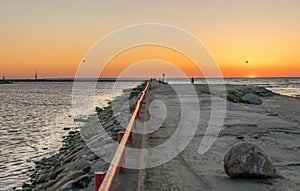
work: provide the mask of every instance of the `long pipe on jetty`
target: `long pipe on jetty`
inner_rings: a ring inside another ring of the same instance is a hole
[[[136,118],[139,114],[143,101],[147,92],[149,88],[149,82],[148,80],[146,86],[137,102],[136,107],[129,122],[127,127],[116,151],[112,161],[108,169],[102,182],[102,183],[97,180],[96,179],[98,176],[95,175],[95,182],[97,182],[98,187],[100,183],[101,184],[99,189],[97,188],[95,183],[95,190],[102,191],[108,191],[110,188],[116,173],[118,165],[120,162],[125,153],[125,147],[129,137],[130,137],[132,130],[133,127],[135,123]]]

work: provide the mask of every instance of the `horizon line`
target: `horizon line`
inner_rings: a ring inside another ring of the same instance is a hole
[[[49,80],[96,80],[94,79],[101,80],[118,80],[116,79],[125,80],[135,80],[133,79],[140,80],[144,80],[152,78],[153,79],[158,79],[163,77],[126,77],[122,78],[110,77],[102,78],[104,77],[98,78],[80,78],[62,77],[46,77],[44,78],[36,78],[38,79],[32,78],[8,78],[4,79],[7,81],[22,80],[34,81]],[[270,77],[225,77],[221,78],[213,77],[208,78],[202,77],[194,77],[194,79],[270,79],[289,78],[300,78],[300,76],[274,76]],[[163,79],[189,79],[193,77],[186,78],[178,77],[177,77],[166,77]]]

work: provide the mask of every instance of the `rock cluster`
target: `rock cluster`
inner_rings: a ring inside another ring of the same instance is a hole
[[[227,100],[236,103],[242,103],[249,104],[260,105],[262,104],[262,100],[258,97],[270,97],[276,94],[271,91],[267,90],[266,88],[253,86],[245,86],[244,88],[240,88],[238,85],[239,88],[235,89],[234,88],[227,91]]]
[[[245,101],[249,103],[249,104],[260,105],[262,104],[262,100],[258,97],[252,94],[248,93],[249,94],[244,95],[243,98]]]
[[[60,188],[65,188],[61,190],[74,190],[84,188],[88,185],[91,180],[89,173],[91,169],[91,163],[98,158],[94,153],[90,151],[84,143],[80,136],[79,132],[70,131],[68,136],[63,140],[63,145],[58,154],[52,156],[48,158],[45,158],[40,161],[35,161],[36,166],[36,170],[31,176],[32,182],[24,184],[22,190],[35,190],[39,191],[44,190],[60,190]]]
[[[271,177],[275,176],[276,171],[272,162],[270,158],[264,151],[254,144],[250,143],[240,143],[233,146],[227,153],[224,158],[224,168],[227,175],[233,178],[238,177],[246,177],[264,178]]]

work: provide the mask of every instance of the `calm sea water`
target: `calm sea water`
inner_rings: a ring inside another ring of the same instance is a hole
[[[20,83],[4,85],[0,85],[0,96],[1,100],[0,109],[0,191],[10,190],[14,187],[18,187],[29,178],[30,171],[34,169],[33,160],[38,160],[44,157],[49,156],[57,152],[61,145],[62,136],[68,133],[64,128],[75,129],[74,118],[72,110],[72,83],[68,82],[64,83],[60,82],[56,83],[52,82],[44,83],[35,82],[33,83]],[[276,79],[225,79],[226,84],[236,84],[247,85],[251,84],[265,87],[277,93],[296,97],[300,97],[300,78],[278,78]],[[118,83],[119,91],[110,91],[115,83],[106,82],[98,83],[95,93],[97,106],[102,107],[115,97],[122,94],[122,89],[127,89],[135,86],[139,83],[126,82]],[[189,80],[169,79],[169,83],[175,84],[177,83],[181,84],[190,83]],[[202,79],[196,79],[195,84],[203,84],[207,82]],[[94,106],[88,111],[83,111],[88,115],[94,111]],[[219,83],[219,80],[214,80],[213,83]]]
[[[283,95],[294,97],[300,97],[300,78],[263,78],[259,79],[255,78],[252,79],[249,78],[245,79],[224,79],[225,83],[228,84],[249,85],[255,85],[264,87],[276,93]],[[167,81],[171,84],[185,84],[190,83],[189,79],[168,79]],[[208,82],[204,79],[195,79],[195,84],[205,84]],[[217,79],[214,79],[209,82],[211,83],[220,83],[221,81]]]
[[[21,186],[23,182],[29,179],[30,171],[34,169],[34,165],[32,161],[37,160],[56,153],[61,146],[62,136],[67,135],[68,131],[63,128],[76,129],[74,122],[74,118],[72,110],[72,82],[47,82],[43,83],[37,82],[23,82],[25,83],[4,84],[0,85],[0,98],[1,102],[0,107],[0,191],[12,190],[12,188]],[[135,82],[122,82],[118,83],[118,89],[111,90],[115,83],[107,82],[99,82],[95,91],[95,99],[97,106],[102,107],[106,106],[108,102],[118,95],[122,94],[122,89],[126,89],[134,87],[139,83]],[[95,109],[92,107],[89,111],[85,111],[87,115],[93,113]]]

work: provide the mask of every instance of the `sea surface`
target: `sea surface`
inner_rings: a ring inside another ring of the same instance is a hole
[[[12,190],[16,187],[20,187],[25,181],[29,180],[29,174],[34,168],[34,164],[32,161],[38,160],[50,156],[58,151],[62,144],[62,136],[67,135],[68,131],[76,129],[72,104],[72,92],[73,82],[15,82],[12,84],[0,84],[0,98],[1,102],[0,107],[0,191]],[[104,107],[115,97],[121,95],[124,89],[129,89],[138,85],[138,82],[119,82],[116,89],[113,82],[98,82],[95,91],[95,106],[90,108],[83,111],[86,116],[80,116],[84,119],[88,115],[95,113],[95,107]]]
[[[236,78],[232,79],[224,79],[225,84],[247,85],[254,85],[264,87],[276,93],[283,95],[300,98],[300,78]],[[190,79],[167,79],[166,81],[171,84],[186,84],[190,83]],[[195,84],[207,84],[207,80],[203,79],[195,79]],[[222,82],[222,80],[218,79],[211,79],[210,78],[209,83],[213,83],[217,84]]]
[[[68,131],[76,129],[74,112],[72,105],[72,92],[73,82],[19,82],[12,84],[4,84],[0,85],[0,97],[1,101],[0,108],[0,191],[13,190],[14,187],[20,187],[24,181],[29,180],[29,175],[34,168],[34,164],[32,161],[41,159],[50,156],[58,151],[61,146],[62,137],[67,135]],[[225,79],[225,84],[256,85],[261,86],[280,94],[295,97],[300,97],[300,78],[271,78],[269,79]],[[114,82],[99,82],[95,90],[95,105],[87,110],[82,111],[82,119],[94,113],[95,106],[101,107],[105,107],[107,103],[117,96],[121,95],[124,89],[129,89],[138,85],[138,82],[119,82],[116,90]],[[190,83],[189,79],[166,79],[171,84],[185,84]],[[195,84],[207,84],[205,79],[196,79]],[[212,83],[220,83],[220,80],[216,79],[209,82]]]

